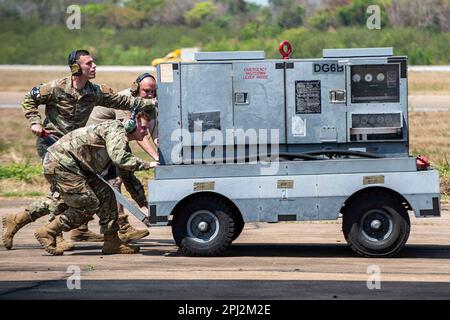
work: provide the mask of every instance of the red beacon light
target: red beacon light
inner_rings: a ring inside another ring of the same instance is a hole
[[[279,47],[279,51],[284,60],[290,59],[289,58],[290,54],[291,56],[292,50],[292,46],[287,40],[283,40],[280,44]]]

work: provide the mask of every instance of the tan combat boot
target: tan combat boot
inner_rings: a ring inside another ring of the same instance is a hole
[[[56,239],[57,235],[63,231],[59,223],[58,224],[59,219],[55,219],[47,225],[40,228],[36,230],[35,235],[36,238],[43,247],[44,247],[45,251],[53,255],[62,255],[64,251],[59,247],[58,247],[56,243]]]
[[[3,217],[2,219],[3,233],[2,238],[4,245],[8,250],[12,248],[14,235],[24,226],[32,221],[28,213],[23,212],[16,214],[9,214]]]
[[[56,236],[56,243],[57,247],[64,251],[71,251],[73,250],[75,246],[73,242],[65,240],[62,233],[61,233]]]
[[[119,215],[117,222],[118,222],[120,228],[118,234],[120,240],[127,243],[128,242],[141,239],[149,235],[149,231],[144,229],[138,230],[131,226],[131,225],[128,220],[128,216],[126,215]]]
[[[128,245],[120,240],[117,233],[113,233],[115,234],[104,235],[105,240],[104,245],[102,251],[105,254],[131,254],[138,253],[140,248],[137,246]]]
[[[82,242],[80,241],[95,242],[102,242],[104,241],[104,237],[89,230],[88,227],[87,223],[84,224],[78,228],[71,231],[71,235],[70,239],[73,241]]]

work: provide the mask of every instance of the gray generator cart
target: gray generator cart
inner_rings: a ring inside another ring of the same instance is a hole
[[[313,221],[342,219],[344,236],[351,248],[362,256],[383,257],[396,255],[406,243],[410,230],[409,210],[413,211],[416,218],[440,216],[439,175],[424,160],[409,156],[408,122],[407,57],[393,56],[392,48],[362,48],[358,49],[325,49],[321,59],[290,59],[266,60],[263,52],[198,52],[194,63],[165,63],[158,66],[158,109],[160,166],[155,169],[155,179],[149,182],[149,223],[154,226],[171,225],[174,239],[183,254],[194,256],[220,256],[240,234],[247,222]]]

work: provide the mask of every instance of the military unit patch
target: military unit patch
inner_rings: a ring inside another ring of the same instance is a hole
[[[38,87],[33,87],[30,92],[31,97],[34,99],[39,99],[41,96],[40,92],[40,88]]]

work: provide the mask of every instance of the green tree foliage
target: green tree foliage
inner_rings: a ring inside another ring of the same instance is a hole
[[[294,0],[270,0],[269,2],[273,9],[276,22],[280,27],[285,28],[292,28],[302,26],[304,18],[305,11],[304,7],[300,5]]]
[[[336,27],[337,22],[336,13],[330,10],[319,10],[309,19],[309,23],[311,27],[322,31],[326,31],[330,28],[332,27]]]
[[[336,12],[337,18],[339,23],[344,26],[353,26],[358,25],[362,26],[366,25],[366,22],[369,15],[367,12],[367,8],[372,5],[377,5],[381,8],[384,8],[382,1],[378,0],[352,0],[348,5],[339,7]],[[388,21],[388,17],[385,10],[381,10],[381,24],[383,27],[387,26]]]
[[[242,0],[219,0],[218,3],[223,4],[226,8],[228,14],[233,15],[245,14],[248,10],[249,9],[249,5],[246,1]]]
[[[205,21],[211,20],[216,11],[216,6],[210,1],[204,1],[206,2],[201,2],[196,4],[193,8],[185,13],[185,17],[187,24],[194,27],[198,27],[200,25]]]
[[[269,6],[263,7],[246,3],[241,0],[211,0],[199,2],[194,0],[90,0],[77,0],[82,9],[81,30],[68,30],[65,24],[67,15],[63,5],[70,4],[71,0],[49,1],[25,0],[18,1],[0,0],[0,37],[2,41],[0,48],[0,64],[66,64],[67,53],[76,48],[86,48],[96,56],[99,65],[114,64],[118,65],[149,64],[153,58],[161,57],[176,48],[187,47],[198,47],[207,51],[234,50],[265,50],[267,58],[279,58],[278,45],[284,38],[292,42],[294,49],[293,57],[298,58],[320,57],[324,48],[384,47],[393,46],[396,55],[408,55],[410,64],[450,64],[450,33],[447,27],[450,23],[449,0],[341,0],[321,0],[320,6],[312,7],[309,0],[269,0]],[[382,30],[367,30],[367,5],[380,4],[382,16]]]
[[[110,3],[101,3],[99,4],[88,4],[82,7],[82,13],[84,13],[88,23],[93,26],[106,27],[111,27],[120,29],[129,28],[136,28],[141,26],[145,17],[145,11],[140,11],[131,7],[120,7]]]
[[[124,3],[126,7],[139,11],[144,12],[150,12],[159,9],[165,5],[165,0],[125,0]]]

